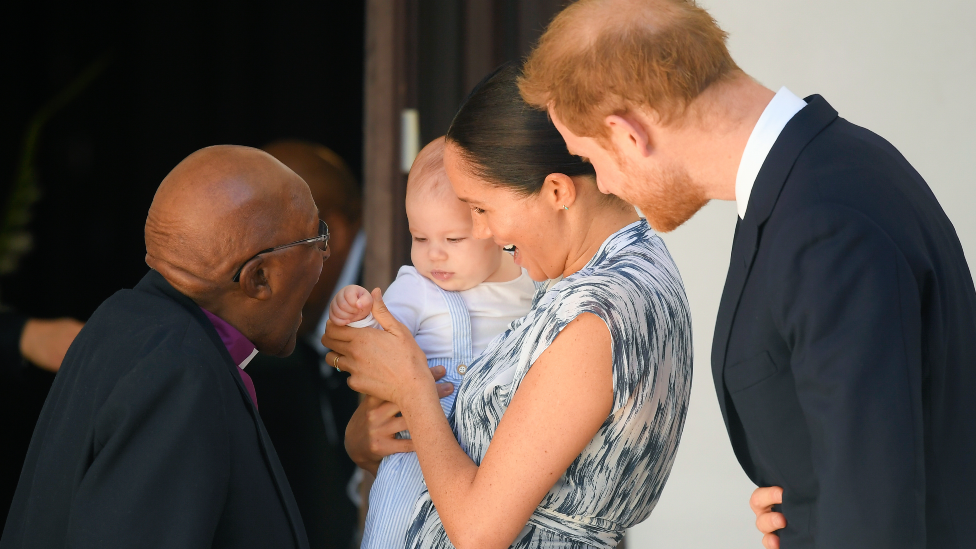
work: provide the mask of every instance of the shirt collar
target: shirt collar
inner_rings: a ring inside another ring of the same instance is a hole
[[[239,331],[227,322],[205,309],[201,309],[213,325],[234,362],[242,369],[257,355],[258,351],[252,342],[251,342]]]
[[[784,85],[776,94],[763,111],[746,144],[737,172],[735,187],[736,204],[739,218],[744,219],[753,186],[770,150],[785,126],[795,114],[807,105],[805,101],[792,93]]]

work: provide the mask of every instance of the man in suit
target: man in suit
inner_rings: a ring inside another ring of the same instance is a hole
[[[257,352],[286,356],[294,349],[303,304],[317,281],[328,251],[328,233],[306,185],[296,174],[262,151],[243,147],[221,146],[200,150],[182,161],[161,183],[149,211],[145,232],[149,272],[134,289],[117,292],[97,309],[69,349],[38,422],[0,544],[3,549],[26,547],[289,547],[308,548],[306,534],[290,488],[258,412],[258,397],[244,368]]]
[[[946,548],[972,546],[976,529],[976,290],[956,233],[928,186],[903,156],[882,138],[845,120],[820,95],[800,99],[785,88],[773,93],[738,69],[725,47],[725,32],[691,0],[579,0],[557,16],[526,63],[521,92],[529,103],[548,110],[571,151],[593,162],[601,190],[621,196],[640,208],[658,231],[674,230],[710,199],[736,200],[739,215],[729,271],[717,321],[712,356],[714,382],[732,445],[743,469],[759,487],[751,501],[766,547]]]

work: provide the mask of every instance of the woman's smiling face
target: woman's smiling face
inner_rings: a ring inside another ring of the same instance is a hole
[[[566,266],[567,257],[565,240],[557,232],[560,226],[557,210],[541,194],[526,196],[479,178],[455,144],[448,142],[445,150],[444,165],[453,188],[458,197],[471,208],[474,238],[492,238],[495,243],[512,251],[517,264],[526,269],[533,280],[540,281],[561,277]]]

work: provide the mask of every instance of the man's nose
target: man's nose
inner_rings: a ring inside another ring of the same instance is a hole
[[[322,255],[322,258],[323,262],[324,262],[330,258],[331,254],[331,248],[327,245],[325,249],[321,251]]]

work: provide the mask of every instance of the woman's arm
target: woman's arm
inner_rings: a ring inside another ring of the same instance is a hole
[[[569,324],[530,369],[510,403],[480,468],[461,450],[441,410],[430,376],[424,374],[423,356],[377,299],[373,314],[387,330],[370,336],[351,334],[342,329],[331,329],[326,333],[327,345],[341,353],[346,351],[352,354],[345,368],[351,370],[350,387],[399,403],[409,427],[430,494],[450,539],[458,548],[508,547],[522,529],[538,504],[603,424],[612,409],[612,359],[610,331],[598,317],[585,313]]]
[[[437,421],[429,399],[408,398],[403,401],[403,412],[411,431],[430,494],[450,538],[457,547],[508,547],[522,529],[545,495],[592,439],[610,413],[612,406],[612,363],[610,333],[601,319],[585,313],[569,324],[533,365],[518,388],[498,427],[480,467],[476,466],[459,447],[445,421]],[[472,520],[473,509],[477,510],[477,520]]]

